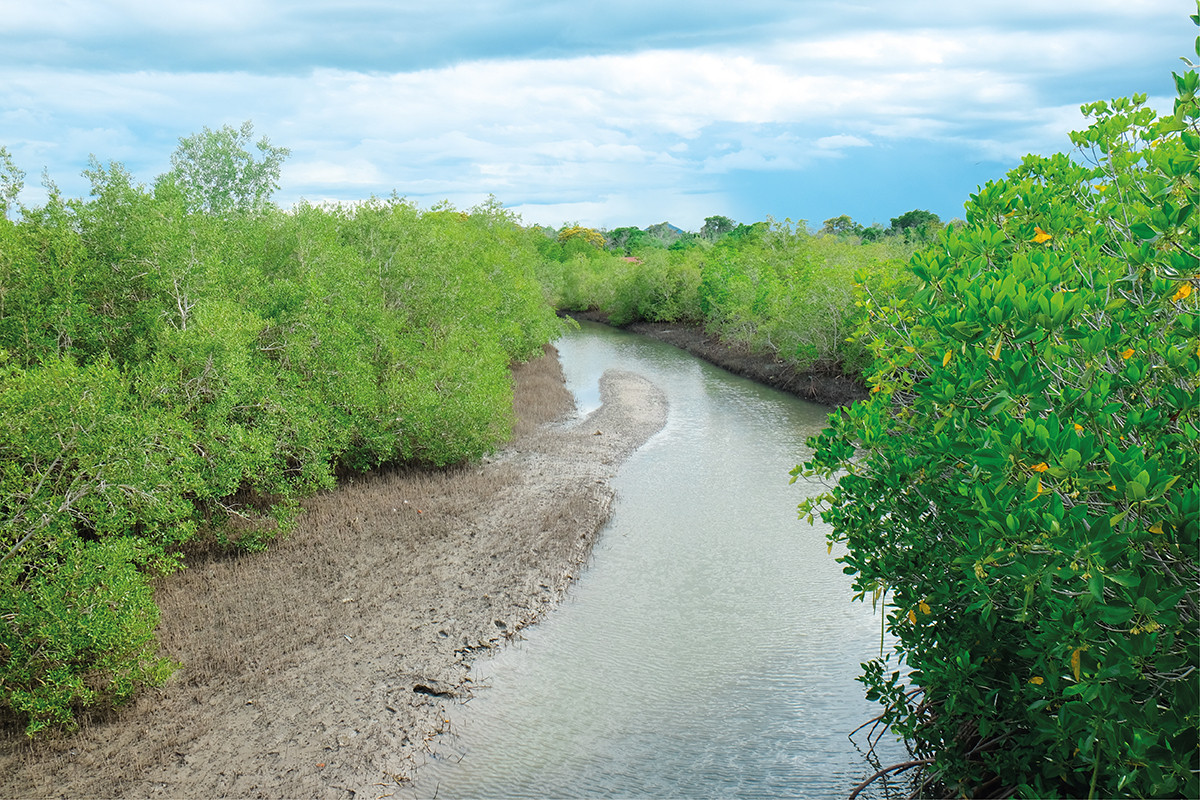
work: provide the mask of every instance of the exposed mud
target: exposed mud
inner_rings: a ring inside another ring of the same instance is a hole
[[[637,322],[622,328],[627,330],[674,345],[702,359],[742,377],[746,377],[811,402],[834,407],[850,404],[868,396],[866,386],[836,370],[799,371],[773,356],[752,352],[744,345],[724,342],[699,326],[686,324]],[[573,318],[608,324],[605,314],[595,312],[571,312]]]
[[[32,745],[14,729],[0,732],[0,797],[311,797],[315,798],[386,797],[408,782],[430,740],[444,726],[443,705],[471,691],[467,672],[472,659],[532,622],[561,598],[609,515],[613,492],[608,482],[624,459],[666,423],[666,403],[661,391],[636,374],[610,371],[601,382],[602,407],[581,421],[571,421],[573,406],[554,353],[516,370],[518,428],[514,443],[486,462],[441,472],[403,470],[373,474],[309,501],[297,531],[264,553],[238,558],[198,555],[186,570],[159,581],[161,648],[184,665],[168,684],[70,735]]]

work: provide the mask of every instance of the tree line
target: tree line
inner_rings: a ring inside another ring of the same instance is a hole
[[[617,326],[639,321],[688,323],[701,326],[732,344],[767,353],[800,370],[842,371],[858,377],[864,365],[865,349],[846,340],[861,312],[855,301],[856,286],[867,282],[881,288],[904,280],[904,262],[919,248],[921,239],[894,234],[873,239],[827,231],[812,232],[804,222],[771,220],[742,225],[725,216],[711,216],[699,233],[690,233],[665,223],[642,229],[626,228],[604,231],[569,224],[556,232],[543,229],[542,253],[547,257],[540,277],[552,301],[560,310],[599,312]]]

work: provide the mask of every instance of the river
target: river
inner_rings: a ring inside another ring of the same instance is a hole
[[[480,687],[470,702],[448,708],[449,727],[411,788],[416,796],[446,798],[529,798],[533,797],[842,798],[879,767],[865,756],[865,735],[846,735],[879,710],[862,698],[858,664],[880,653],[880,618],[868,604],[850,602],[849,579],[826,548],[825,527],[798,520],[795,507],[812,487],[789,484],[789,470],[809,454],[805,439],[823,427],[828,410],[731,375],[666,344],[587,322],[557,343],[567,380],[583,415],[598,406],[598,377],[610,366],[640,372],[666,391],[670,407],[667,425],[624,465],[616,478],[617,502],[591,560],[565,601],[517,642],[476,665],[472,678]],[[908,758],[905,749],[888,736],[876,748],[884,765]]]

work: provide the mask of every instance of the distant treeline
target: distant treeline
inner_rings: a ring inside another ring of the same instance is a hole
[[[905,279],[904,261],[945,227],[931,212],[912,211],[895,220],[886,234],[871,236],[845,216],[828,220],[819,232],[811,234],[804,223],[765,221],[742,225],[724,216],[709,217],[699,233],[686,232],[665,222],[642,229],[625,227],[606,232],[575,225],[549,232],[539,246],[547,258],[540,276],[557,308],[569,311],[599,311],[617,326],[638,321],[689,323],[699,325],[729,342],[774,355],[798,369],[842,370],[857,376],[865,368],[864,349],[846,341],[860,314],[855,299],[855,285],[867,282],[880,289]]]

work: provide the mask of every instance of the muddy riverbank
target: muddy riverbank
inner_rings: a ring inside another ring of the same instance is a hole
[[[156,593],[163,614],[159,630],[163,652],[184,665],[168,683],[73,734],[31,745],[17,729],[0,734],[0,797],[312,797],[316,798],[383,797],[408,783],[430,739],[445,727],[444,704],[469,694],[468,665],[477,657],[535,620],[561,599],[608,516],[613,493],[608,482],[624,459],[665,424],[665,400],[658,389],[636,374],[610,371],[601,383],[602,408],[573,422],[573,405],[554,352],[515,371],[517,428],[513,443],[485,462],[439,472],[396,470],[357,478],[333,492],[307,501],[298,529],[265,553],[241,557],[197,554],[185,571],[160,580]]]
[[[626,330],[669,343],[721,368],[808,401],[832,407],[847,405],[866,397],[868,393],[865,385],[838,371],[830,370],[799,371],[774,356],[751,352],[745,345],[725,343],[699,326],[680,323],[662,323],[638,322],[622,327]],[[607,315],[597,312],[571,312],[573,318],[608,324]]]

